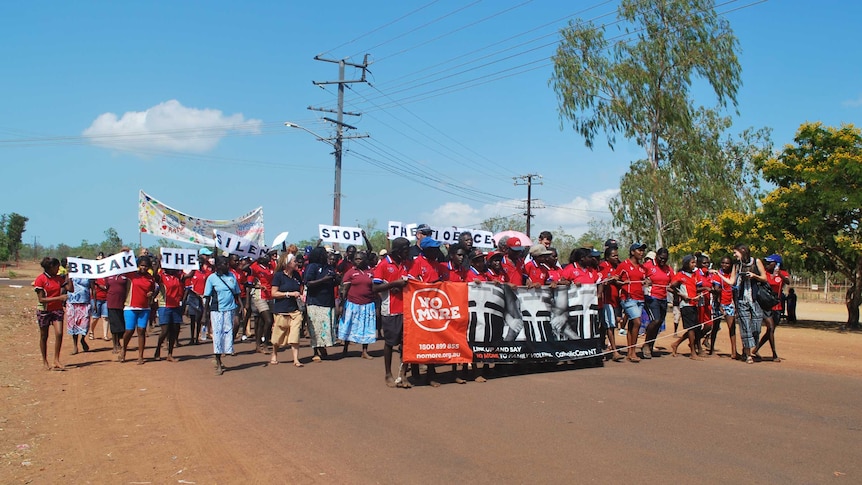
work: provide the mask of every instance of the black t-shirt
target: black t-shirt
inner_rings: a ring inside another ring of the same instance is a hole
[[[306,296],[306,301],[309,305],[313,305],[325,307],[335,307],[335,290],[336,282],[334,279],[313,287],[308,285],[308,282],[317,280],[330,275],[335,276],[336,272],[332,266],[326,265],[321,265],[316,263],[312,263],[307,266],[304,276],[304,280],[307,289]]]
[[[282,270],[274,274],[272,281],[272,286],[277,287],[280,292],[299,292],[301,288],[300,280],[296,278],[297,274],[293,277],[286,275]],[[273,308],[273,313],[289,313],[299,310],[296,297],[280,297],[274,299]]]

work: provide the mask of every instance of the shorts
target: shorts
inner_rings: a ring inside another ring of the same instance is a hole
[[[121,309],[112,309],[108,308],[108,321],[110,329],[112,334],[120,334],[124,333],[125,329],[125,322],[124,311]]]
[[[182,307],[158,307],[158,321],[159,325],[174,324],[183,324],[182,313]]]
[[[781,312],[780,310],[776,310],[772,309],[774,310],[763,310],[763,317],[766,318],[771,318],[773,322],[773,323],[777,324],[778,323],[780,319]]]
[[[54,322],[58,322],[62,323],[64,319],[64,312],[61,308],[60,310],[44,311],[37,311],[37,321],[39,328],[47,328],[51,327]]]
[[[680,308],[681,316],[683,328],[686,330],[695,329],[699,326],[698,316],[698,312],[697,307],[691,306],[684,306]]]
[[[391,347],[400,346],[403,342],[403,314],[396,315],[381,316],[382,329],[385,343]]]
[[[602,318],[602,323],[604,327],[608,329],[612,329],[617,327],[617,319],[621,314],[621,310],[619,306],[613,305],[604,305],[601,312]]]
[[[735,316],[736,312],[734,303],[731,303],[726,305],[722,304],[721,307],[722,310],[725,316]]]
[[[94,300],[92,310],[92,318],[108,318],[108,313],[107,304],[105,300]]]
[[[260,313],[267,311],[271,312],[272,308],[272,302],[269,300],[263,300],[259,298],[253,298],[252,303],[253,307]]]
[[[136,328],[143,329],[147,327],[150,311],[149,309],[129,309],[127,310],[123,310],[125,325],[125,331],[131,331]]]
[[[621,303],[622,311],[628,316],[630,320],[638,319],[642,318],[644,310],[644,301],[640,300],[626,299],[628,300],[622,300]]]
[[[301,324],[303,319],[301,312],[297,310],[293,312],[284,314],[278,313],[274,315],[274,325],[272,331],[271,343],[283,348],[287,344],[299,344]]]

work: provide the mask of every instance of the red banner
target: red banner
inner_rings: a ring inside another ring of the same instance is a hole
[[[472,351],[467,341],[467,330],[469,318],[468,288],[466,284],[446,282],[431,284],[410,281],[404,289],[404,335],[402,360],[406,363],[443,364],[469,363],[473,361]]]

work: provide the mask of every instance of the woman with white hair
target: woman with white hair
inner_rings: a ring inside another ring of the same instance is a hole
[[[285,253],[279,257],[277,267],[272,280],[271,294],[274,300],[273,305],[274,323],[271,341],[273,348],[270,364],[275,365],[279,363],[277,355],[280,347],[291,346],[294,367],[303,367],[299,360],[298,354],[301,326],[303,317],[299,307],[299,299],[302,294],[302,278],[297,270],[297,260],[295,254]]]

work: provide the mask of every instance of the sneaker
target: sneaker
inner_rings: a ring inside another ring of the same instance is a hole
[[[242,335],[241,337],[241,341],[245,341],[249,339],[248,338],[246,335]]]
[[[652,358],[652,354],[651,350],[648,345],[644,345],[642,348],[642,353],[643,359],[650,359]]]
[[[619,331],[619,335],[622,336],[626,336],[627,334],[627,333],[626,329],[620,329]]]

